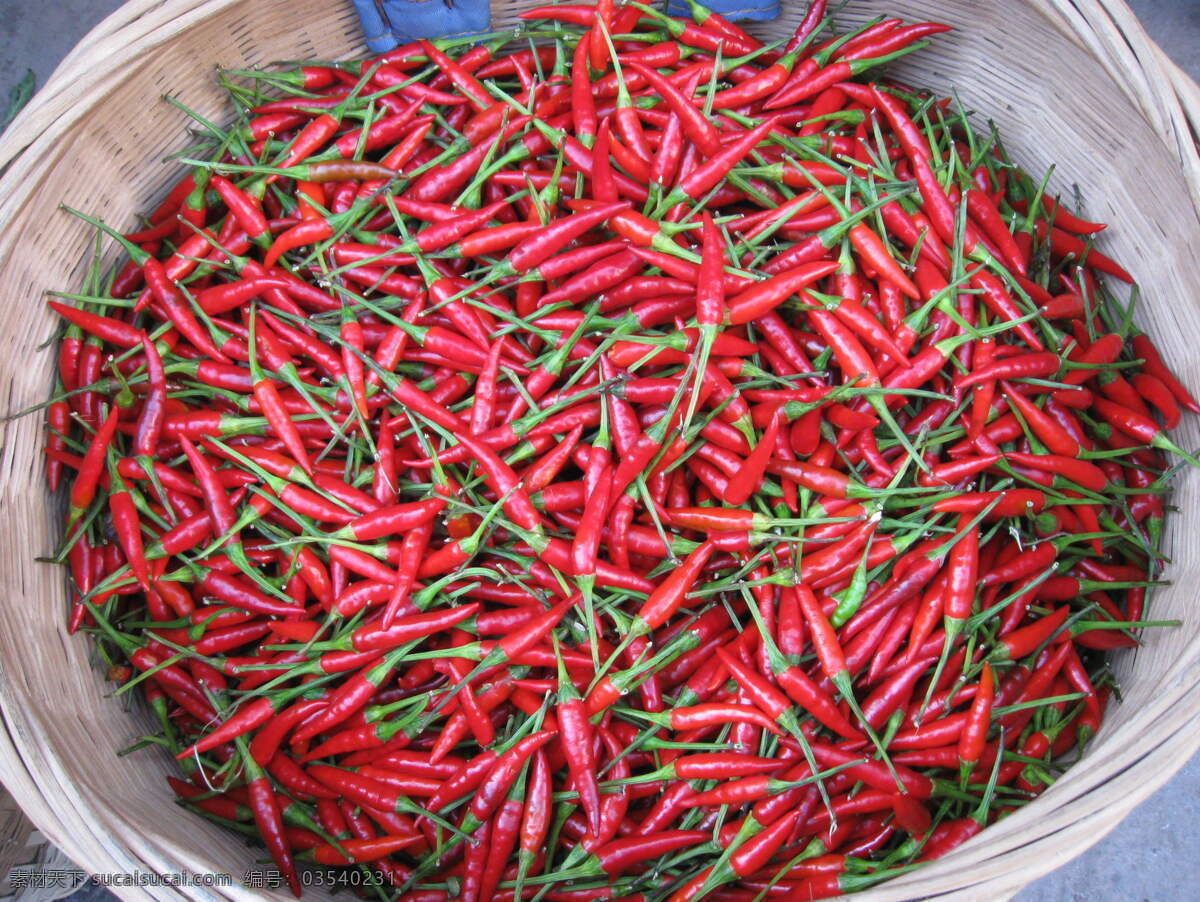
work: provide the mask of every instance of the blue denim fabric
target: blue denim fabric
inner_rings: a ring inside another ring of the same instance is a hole
[[[362,24],[368,47],[374,52],[384,52],[416,38],[430,38],[466,35],[487,32],[490,26],[490,0],[353,0]]]
[[[757,21],[774,19],[780,14],[780,0],[709,0],[703,4],[731,21],[744,20],[752,20]],[[668,7],[668,14],[686,19],[690,18],[690,12],[686,0],[670,0]]]

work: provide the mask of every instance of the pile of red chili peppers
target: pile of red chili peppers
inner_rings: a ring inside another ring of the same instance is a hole
[[[1008,159],[996,133],[977,131],[956,104],[882,78],[876,66],[920,48],[945,27],[884,18],[838,34],[817,0],[790,41],[767,45],[700,6],[689,22],[606,0],[529,10],[526,28],[481,43],[421,41],[365,61],[223,76],[242,117],[225,131],[198,117],[188,173],[135,234],[116,235],[129,260],[109,271],[99,250],[83,290],[50,303],[67,322],[47,440],[49,484],[71,489],[63,548],[75,590],[69,628],[94,633],[121,693],[140,688],[160,730],[137,744],[168,748],[184,771],[172,784],[185,807],[258,839],[298,895],[305,863],[340,865],[371,895],[412,900],[817,899],[868,886],[942,855],[1043,790],[1096,733],[1113,686],[1105,652],[1137,644],[1147,590],[1158,581],[1165,491],[1179,450],[1164,432],[1197,406],[1102,277],[1132,279],[1091,244],[1104,226],[1082,220]]]

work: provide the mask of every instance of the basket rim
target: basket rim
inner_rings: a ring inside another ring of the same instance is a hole
[[[1002,898],[1075,856],[1108,833],[1138,802],[1167,781],[1200,747],[1200,654],[1186,655],[1171,673],[1153,702],[1136,712],[1122,729],[1149,731],[1169,713],[1179,720],[1159,745],[1143,756],[1110,743],[1090,753],[1088,779],[1071,778],[1074,769],[1041,797],[1059,801],[1054,813],[1020,811],[1005,819],[1014,829],[1037,828],[1031,842],[1055,833],[1071,839],[1064,854],[1034,864],[1027,874],[1015,875],[1001,860],[1014,846],[1009,832],[985,831],[965,847],[986,860],[977,865],[979,880],[971,887],[938,897],[977,898],[986,889],[988,898]],[[56,138],[101,104],[108,92],[90,89],[79,75],[86,69],[90,80],[115,75],[173,36],[243,0],[131,0],[96,26],[62,61],[43,87],[0,139],[0,188],[7,188],[38,171]],[[1124,65],[1143,74],[1147,92],[1114,79],[1177,160],[1192,191],[1192,205],[1200,212],[1200,159],[1194,137],[1200,108],[1200,86],[1164,55],[1123,0],[1090,0],[1100,13],[1099,24],[1085,17],[1078,0],[1023,0],[1096,56],[1100,47]],[[38,718],[22,708],[5,661],[0,659],[0,777],[39,828],[72,858],[80,860],[85,845],[94,857],[87,864],[127,870],[146,864],[128,844],[95,835],[94,825],[114,826],[121,819],[92,805],[92,800],[76,789],[71,812],[60,812],[45,803],[71,787],[58,783],[52,755],[29,760],[28,740],[43,738]],[[955,869],[958,852],[863,895],[863,899],[906,899],[924,880]],[[0,247],[6,223],[20,210],[34,189],[24,185],[0,201]],[[1097,786],[1129,786],[1119,805],[1106,799],[1102,817],[1093,794]],[[1132,765],[1150,758],[1166,763],[1148,774],[1131,772]],[[149,839],[138,844],[139,852],[152,851],[162,860],[169,854]],[[125,898],[161,897],[145,888],[125,889]],[[1187,647],[1200,650],[1200,634]],[[194,889],[190,899],[210,895]]]

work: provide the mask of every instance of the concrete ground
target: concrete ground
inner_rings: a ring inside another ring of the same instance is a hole
[[[1017,896],[1017,902],[1192,902],[1200,897],[1200,758],[1194,759],[1160,791],[1141,805],[1104,840],[1063,868],[1034,883]],[[118,0],[0,0],[0,116],[6,108],[8,90],[31,68],[42,85],[64,54],[95,24],[121,4]],[[1195,77],[1200,78],[1200,0],[1129,0],[1131,6],[1168,53]]]

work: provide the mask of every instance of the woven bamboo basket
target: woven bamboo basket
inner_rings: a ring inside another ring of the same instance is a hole
[[[1200,384],[1200,163],[1195,142],[1200,115],[1200,88],[1166,59],[1121,0],[850,0],[843,16],[857,22],[884,11],[948,22],[957,28],[898,70],[905,80],[944,91],[954,87],[966,106],[996,120],[1015,158],[1035,172],[1056,162],[1055,192],[1084,186],[1088,216],[1117,223],[1100,245],[1134,272],[1145,292],[1138,316],[1187,384]],[[14,411],[42,401],[51,389],[53,352],[45,343],[56,328],[42,301],[45,290],[79,284],[91,232],[58,206],[67,202],[125,229],[158,199],[173,174],[160,160],[186,143],[186,118],[159,97],[168,93],[207,117],[226,115],[212,67],[249,68],[284,59],[347,57],[364,51],[350,0],[132,0],[83,40],[0,141],[0,350],[0,411]],[[89,657],[88,642],[65,635],[66,584],[58,568],[34,561],[57,541],[59,501],[47,495],[41,475],[42,422],[32,415],[0,424],[0,610],[0,777],[42,832],[84,868],[95,873],[229,873],[233,887],[120,889],[123,898],[261,898],[272,893],[242,888],[240,880],[259,854],[233,834],[177,811],[163,777],[174,768],[165,757],[142,751],[132,761],[114,756],[150,723],[141,711],[126,711]],[[929,867],[863,894],[865,899],[1001,899],[1085,850],[1163,783],[1200,747],[1200,614],[1192,595],[1200,577],[1200,473],[1181,477],[1167,543],[1175,585],[1156,594],[1153,615],[1183,620],[1182,629],[1153,631],[1144,647],[1118,660],[1124,695],[1083,760],[1040,799]],[[757,27],[775,37],[792,31],[806,4],[787,0],[782,18]],[[496,27],[510,25],[522,3],[502,0],[493,4]],[[1200,429],[1193,418],[1180,431],[1183,446],[1200,446]]]

